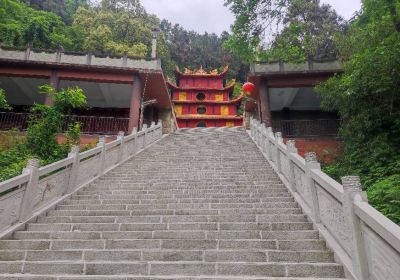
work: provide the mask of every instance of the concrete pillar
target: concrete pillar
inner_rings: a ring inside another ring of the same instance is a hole
[[[261,116],[261,120],[267,127],[271,126],[271,122],[270,103],[269,97],[268,86],[267,81],[261,81],[260,88],[260,104]]]
[[[59,85],[60,83],[59,78],[57,74],[57,71],[52,71],[51,74],[49,82],[50,86],[52,86],[57,92],[59,89]],[[54,101],[53,100],[50,96],[46,95],[45,99],[44,104],[50,106],[54,105]]]
[[[135,76],[134,79],[132,87],[131,100],[130,106],[129,121],[128,134],[132,133],[133,129],[134,128],[138,128],[139,126],[140,109],[141,105],[141,98],[142,84],[141,80],[139,76]]]

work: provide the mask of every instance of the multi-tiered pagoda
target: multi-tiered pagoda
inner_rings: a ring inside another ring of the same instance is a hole
[[[237,115],[243,96],[233,100],[231,98],[234,90],[235,82],[233,81],[230,85],[226,86],[226,75],[229,67],[225,67],[224,71],[220,73],[216,70],[208,72],[201,68],[194,71],[186,69],[182,73],[177,66],[176,73],[176,85],[168,81],[168,85],[172,92],[172,98],[179,128],[210,127],[243,126],[243,117]]]

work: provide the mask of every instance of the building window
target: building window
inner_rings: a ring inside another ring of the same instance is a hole
[[[197,100],[202,101],[206,99],[206,97],[204,93],[201,92],[196,95]]]
[[[206,123],[204,122],[199,122],[197,125],[197,127],[207,127]]]
[[[202,106],[201,106],[197,108],[197,113],[200,114],[205,114],[207,110],[206,107]]]

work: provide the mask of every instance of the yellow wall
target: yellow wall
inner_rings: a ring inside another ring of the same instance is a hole
[[[234,122],[232,121],[228,121],[226,124],[227,127],[234,127]]]
[[[182,105],[175,105],[175,111],[176,115],[182,115],[182,111],[183,111]]]
[[[223,94],[222,93],[218,93],[216,94],[215,95],[215,100],[218,101],[223,101]]]
[[[229,115],[229,107],[227,106],[221,106],[221,115],[225,116]]]
[[[181,92],[180,94],[179,92],[179,101],[186,101],[187,99],[187,94],[185,92]]]

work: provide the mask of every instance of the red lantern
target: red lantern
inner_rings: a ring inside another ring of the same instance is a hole
[[[254,90],[255,89],[255,85],[252,83],[248,82],[244,84],[242,89],[244,90],[242,91],[248,94],[251,94]]]

